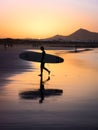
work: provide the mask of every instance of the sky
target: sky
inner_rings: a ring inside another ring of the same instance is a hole
[[[83,28],[93,32],[98,32],[98,0],[0,0],[0,38],[9,38],[7,37],[14,38],[45,38],[50,37],[56,35],[64,35],[66,36],[72,33],[80,28]]]

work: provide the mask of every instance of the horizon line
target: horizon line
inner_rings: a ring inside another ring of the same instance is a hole
[[[83,30],[88,31],[92,33],[98,33],[98,32],[91,31],[87,29],[81,28],[80,28],[70,34],[68,35],[56,34],[49,36],[51,37],[39,38],[35,38],[31,37],[33,38],[29,37],[31,38],[25,38],[27,37],[23,38],[13,37],[14,38],[10,37],[0,37],[0,39],[26,39],[31,40],[29,39],[34,40],[42,40],[50,38],[56,36],[66,36],[64,37],[69,36],[79,30]]]

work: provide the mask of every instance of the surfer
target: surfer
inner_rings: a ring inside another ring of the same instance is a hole
[[[43,46],[40,47],[40,48],[42,52],[41,61],[40,69],[41,73],[39,76],[42,76],[43,72],[43,69],[47,71],[49,75],[50,73],[50,72],[45,66],[45,56],[46,54]]]

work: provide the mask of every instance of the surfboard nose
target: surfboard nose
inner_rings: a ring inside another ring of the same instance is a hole
[[[64,61],[64,59],[60,57],[56,57],[56,62],[59,63],[65,62]]]
[[[64,59],[62,57],[61,62],[64,62]]]
[[[60,63],[64,62],[64,59],[62,57],[60,60]]]

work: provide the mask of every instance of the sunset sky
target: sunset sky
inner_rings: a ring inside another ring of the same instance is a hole
[[[79,29],[79,28],[83,28],[89,30],[93,32],[98,32],[98,0],[0,0],[0,38],[4,38],[8,37],[13,38],[44,38],[59,34],[60,35],[68,35]]]

